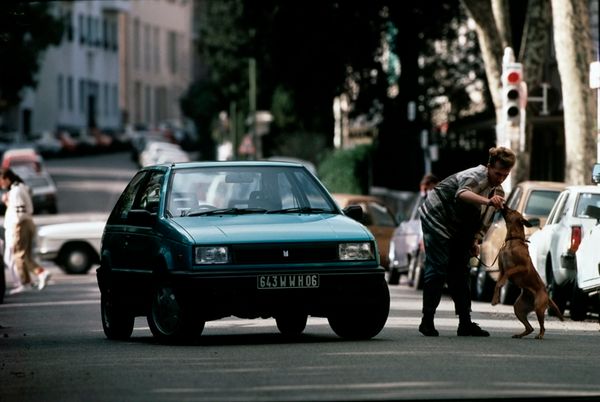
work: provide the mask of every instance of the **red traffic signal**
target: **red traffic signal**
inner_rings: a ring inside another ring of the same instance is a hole
[[[521,91],[523,75],[522,63],[509,63],[504,66],[502,77],[502,97],[504,117],[506,122],[516,127],[520,122],[520,118],[522,101],[521,97],[525,95]]]

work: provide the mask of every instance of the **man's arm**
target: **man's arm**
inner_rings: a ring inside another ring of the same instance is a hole
[[[458,196],[460,200],[476,205],[487,205],[492,206],[497,209],[501,208],[505,201],[503,197],[499,195],[495,195],[489,199],[483,196],[477,194],[469,190],[463,190]]]

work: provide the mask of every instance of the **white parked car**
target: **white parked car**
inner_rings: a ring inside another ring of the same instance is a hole
[[[580,289],[586,293],[597,293],[600,289],[600,253],[599,249],[600,243],[600,208],[596,206],[590,205],[586,211],[587,215],[596,220],[596,223],[589,232],[584,233],[579,248],[576,253],[577,265],[577,282]],[[600,184],[600,164],[596,164],[593,169],[592,175],[592,179],[596,184]]]
[[[178,144],[161,141],[152,141],[147,143],[144,149],[139,156],[139,165],[142,167],[169,162],[186,162],[190,160],[187,154]]]
[[[560,195],[554,205],[543,228],[530,236],[530,253],[534,266],[547,285],[553,299],[562,311],[568,306],[572,320],[583,320],[587,314],[588,299],[583,293],[577,284],[577,268],[576,253],[583,239],[596,223],[596,219],[589,216],[586,211],[589,205],[600,207],[600,186],[568,186]]]
[[[44,225],[39,227],[36,241],[36,254],[39,259],[47,261],[52,261],[68,274],[86,274],[95,264],[99,264],[100,258],[100,251],[101,242],[105,221],[85,221],[79,222],[54,224]]]

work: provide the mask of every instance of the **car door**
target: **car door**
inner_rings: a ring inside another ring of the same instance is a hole
[[[532,260],[536,269],[544,281],[547,283],[546,278],[546,262],[553,234],[557,229],[561,217],[568,197],[568,191],[563,191],[555,203],[543,228],[539,231],[534,233],[529,239],[531,244],[530,248]]]
[[[158,221],[158,213],[160,204],[162,187],[165,175],[163,171],[153,171],[148,174],[147,179],[140,187],[126,219],[127,227],[124,246],[126,254],[124,260],[126,266],[130,269],[149,271],[153,270],[159,262],[160,239],[161,237],[160,231],[156,231],[156,224]],[[147,218],[139,219],[140,214]]]

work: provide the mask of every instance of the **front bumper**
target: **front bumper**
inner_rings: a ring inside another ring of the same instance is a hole
[[[354,269],[316,270],[305,269],[300,271],[294,269],[293,273],[311,277],[318,274],[319,287],[309,288],[259,288],[260,277],[266,275],[288,275],[290,271],[278,270],[274,271],[250,270],[231,272],[168,272],[159,276],[146,271],[105,270],[101,266],[97,271],[98,283],[102,292],[108,289],[114,294],[137,315],[143,315],[147,313],[153,289],[157,286],[168,286],[173,288],[178,299],[200,311],[206,321],[234,315],[243,318],[271,317],[282,311],[299,310],[313,316],[327,316],[331,311],[351,308],[377,299],[376,294],[386,285],[384,268],[358,270]]]

